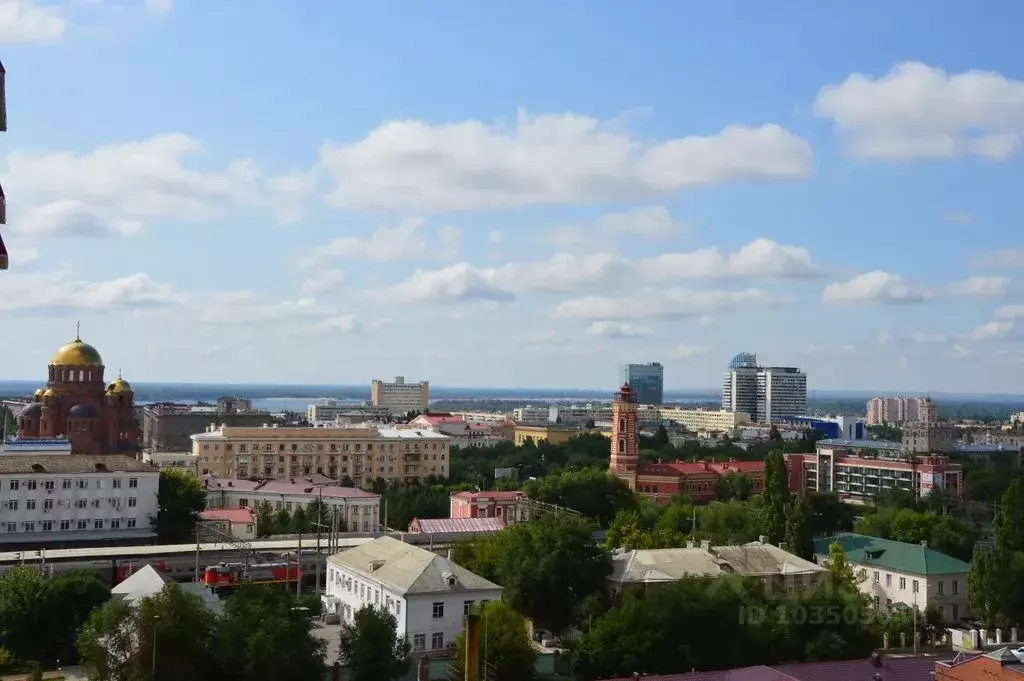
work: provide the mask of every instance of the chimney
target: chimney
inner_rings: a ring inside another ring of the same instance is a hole
[[[764,544],[768,542],[768,537],[765,535],[759,535],[758,540],[759,543]]]
[[[466,616],[465,655],[464,681],[479,681],[479,648],[480,628],[479,615],[475,613],[471,613]]]
[[[452,548],[448,548],[447,551],[447,556],[446,556],[448,561],[451,562],[453,558],[453,552]]]
[[[423,655],[419,660],[417,674],[417,681],[430,681],[430,661],[428,655]]]

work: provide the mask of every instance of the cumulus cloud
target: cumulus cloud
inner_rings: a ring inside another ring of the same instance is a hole
[[[1009,291],[1011,280],[1007,277],[985,276],[973,276],[950,285],[950,292],[954,295],[977,298],[997,298],[1006,296]]]
[[[203,323],[211,325],[244,325],[265,322],[279,322],[315,318],[325,318],[337,313],[332,308],[320,305],[315,299],[307,298],[287,301],[271,302],[251,292],[245,291],[236,291],[216,295],[203,307],[200,318]]]
[[[408,280],[390,288],[385,294],[389,297],[400,302],[453,301],[510,301],[516,297],[511,292],[500,289],[491,284],[486,273],[467,263],[459,263],[440,270],[416,270]]]
[[[778,304],[785,301],[761,289],[750,289],[737,291],[671,289],[666,291],[647,290],[638,292],[634,295],[622,297],[600,296],[587,296],[561,301],[552,312],[557,317],[599,320],[612,320],[654,318],[680,318],[700,316],[712,312],[726,311],[737,307]]]
[[[1024,318],[1024,305],[1016,304],[1014,305],[1005,305],[998,308],[995,313],[995,317],[1003,319],[1011,319]]]
[[[591,221],[555,227],[544,232],[541,238],[543,242],[566,248],[597,247],[604,247],[610,239],[624,236],[654,240],[660,239],[678,232],[682,229],[683,225],[672,218],[670,211],[665,206],[643,206],[628,211],[606,214]]]
[[[424,222],[420,217],[405,220],[393,227],[380,227],[365,237],[353,236],[339,237],[324,245],[314,248],[307,258],[307,262],[315,262],[328,259],[359,260],[373,261],[426,260],[457,257],[461,246],[462,231],[452,226],[443,227],[428,235],[423,228]]]
[[[146,7],[151,11],[158,13],[167,13],[173,10],[174,4],[174,0],[145,0]]]
[[[49,273],[29,274],[6,274],[0,278],[0,310],[13,311],[44,311],[56,314],[78,310],[98,311],[131,308],[157,307],[179,304],[185,301],[185,296],[175,291],[170,285],[154,281],[148,274],[138,273],[105,281],[90,281],[77,278],[67,271]]]
[[[899,276],[878,270],[854,277],[850,281],[830,283],[824,290],[822,296],[823,303],[838,305],[877,304],[908,304],[924,302],[930,298],[930,292],[908,284]]]
[[[0,44],[50,43],[59,40],[63,35],[67,27],[67,22],[58,6],[45,5],[34,0],[0,0]]]
[[[965,339],[977,342],[1000,339],[1009,336],[1014,329],[1014,324],[1009,322],[993,321],[980,325],[964,335]]]
[[[1019,149],[1024,123],[1024,82],[1009,79],[996,72],[973,70],[953,75],[916,61],[896,64],[888,74],[877,78],[860,73],[851,75],[838,85],[828,85],[819,91],[815,104],[816,115],[833,121],[855,155],[868,158],[895,159],[941,158],[959,156],[978,156],[995,161],[1007,160]]]
[[[339,269],[329,269],[318,273],[303,281],[300,287],[303,294],[310,296],[337,292],[345,280],[344,272]]]
[[[159,135],[140,141],[100,146],[85,154],[66,152],[33,153],[15,152],[8,155],[1,182],[10,196],[17,198],[10,212],[20,217],[10,222],[13,229],[37,234],[95,236],[137,233],[148,220],[167,218],[193,221],[213,218],[235,206],[272,207],[281,198],[251,159],[237,159],[216,170],[197,170],[188,166],[186,161],[202,152],[201,144],[187,135],[174,133]]]
[[[360,333],[365,329],[353,314],[345,314],[326,318],[312,325],[297,328],[297,333],[302,334],[328,334],[343,335]]]
[[[724,254],[714,247],[687,253],[667,253],[642,261],[639,265],[640,272],[651,280],[686,279],[766,278],[771,279],[804,279],[822,276],[821,268],[812,261],[810,252],[805,248],[780,244],[765,238],[757,238],[734,253]]]
[[[653,330],[648,327],[628,322],[621,322],[606,320],[600,320],[591,323],[585,331],[586,335],[595,337],[614,338],[622,339],[648,336],[653,334]]]
[[[527,205],[602,202],[665,194],[685,187],[737,180],[792,180],[810,175],[813,155],[807,142],[775,124],[758,127],[729,126],[717,134],[649,142],[625,130],[586,116],[571,114],[532,115],[520,110],[514,125],[489,124],[472,120],[438,125],[413,119],[384,122],[361,141],[343,144],[326,143],[320,150],[319,164],[336,183],[328,199],[345,208],[434,212],[470,210]]]

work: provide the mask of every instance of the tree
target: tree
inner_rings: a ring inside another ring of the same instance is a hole
[[[998,510],[994,523],[995,527],[995,543],[997,551],[1015,552],[1024,550],[1024,485],[1020,478],[1015,478],[1000,498]]]
[[[393,681],[404,675],[409,669],[411,661],[409,657],[410,646],[407,640],[397,635],[397,620],[393,614],[382,608],[366,605],[355,613],[353,623],[343,625],[341,629],[340,657],[342,666],[348,669],[348,677],[352,681]]]
[[[1001,597],[999,556],[993,551],[982,549],[976,549],[972,558],[967,578],[967,591],[971,609],[986,627],[993,627],[999,622],[1001,614]]]
[[[245,585],[228,599],[215,631],[213,647],[219,662],[218,679],[226,681],[305,681],[319,678],[323,671],[326,644],[310,633],[309,621],[302,611],[296,610],[297,602],[290,592],[265,585]]]
[[[479,608],[481,637],[480,644],[481,651],[486,651],[486,659],[481,655],[481,663],[486,662],[489,672],[486,677],[491,681],[529,681],[534,677],[536,654],[530,642],[526,620],[503,601],[492,601]],[[457,657],[455,667],[459,678],[464,677],[465,651],[465,631],[456,640]]]
[[[839,541],[829,545],[828,555],[825,559],[823,565],[830,573],[831,584],[836,590],[846,592],[857,592],[859,584],[863,581],[865,576],[856,574],[853,567],[846,559],[843,547]]]
[[[774,442],[780,442],[784,440],[778,428],[775,424],[771,424],[769,431],[768,439]]]
[[[137,661],[140,643],[136,609],[127,600],[115,599],[95,610],[84,623],[78,638],[79,663],[89,673],[89,678],[98,681],[135,681],[138,677]]]
[[[180,679],[199,680],[205,678],[214,679],[218,676],[213,672],[215,661],[212,653],[211,641],[214,625],[214,617],[199,597],[182,589],[181,585],[175,582],[169,582],[156,594],[141,601],[136,619],[140,643],[139,658],[144,669],[146,661],[154,660],[154,648],[158,657],[155,676],[150,676],[150,681],[176,681]]]
[[[612,521],[619,510],[631,508],[636,504],[636,497],[620,478],[610,474],[605,470],[587,469],[580,471],[561,471],[524,484],[524,490],[533,499],[575,510],[597,521],[601,527],[607,527]]]
[[[256,504],[255,509],[256,532],[258,537],[267,537],[277,533],[276,518],[276,513],[270,502],[266,501],[261,501]]]
[[[785,534],[785,541],[790,552],[806,560],[813,560],[814,552],[814,543],[811,526],[810,509],[804,495],[795,495],[788,507]]]
[[[160,471],[158,498],[158,509],[157,516],[151,520],[160,540],[166,543],[185,542],[194,538],[195,527],[201,513],[206,507],[206,493],[200,480],[181,469],[165,468]]]
[[[761,508],[753,502],[741,502],[734,500],[726,502],[713,502],[698,508],[698,537],[709,540],[714,545],[741,544],[756,540],[761,533]]]
[[[18,431],[17,420],[12,410],[3,405],[0,405],[0,433],[5,433],[10,437],[14,436]]]
[[[719,478],[716,487],[716,496],[718,500],[723,501],[734,499],[741,501],[745,501],[751,496],[753,489],[753,485],[752,481],[746,473],[731,472]]]
[[[789,489],[787,472],[784,456],[781,451],[776,450],[769,453],[765,458],[764,481],[764,487],[762,493],[763,504],[762,508],[764,532],[771,543],[776,544],[783,540],[786,528],[786,508],[791,496]]]
[[[659,425],[652,439],[652,444],[656,449],[660,449],[671,444],[670,443],[669,436],[667,430],[664,425]]]

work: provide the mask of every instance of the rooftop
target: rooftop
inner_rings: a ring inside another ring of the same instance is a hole
[[[817,447],[829,447],[859,449],[867,449],[887,451],[901,451],[902,446],[900,442],[895,442],[878,440],[825,439],[817,442]]]
[[[253,522],[254,518],[254,513],[252,509],[248,508],[240,508],[238,509],[206,509],[200,515],[201,520],[212,521],[226,521],[230,523],[248,524]]]
[[[506,501],[513,501],[526,497],[525,493],[521,491],[477,491],[473,492],[467,491],[453,492],[450,496],[463,500],[473,502]]]
[[[332,555],[328,559],[332,564],[377,582],[401,594],[432,593],[441,593],[453,591],[500,591],[501,587],[430,551],[400,541],[390,537],[381,537],[355,548]],[[453,580],[455,586],[449,585],[449,577]]]
[[[265,427],[244,427],[220,426],[214,430],[192,435],[192,440],[203,441],[219,441],[228,439],[269,440],[319,440],[326,441],[344,439],[371,439],[448,440],[447,436],[427,430],[408,428],[404,429],[392,428],[335,428],[313,427],[287,427],[283,428]]]
[[[703,473],[710,473],[718,475],[726,475],[730,473],[745,473],[760,472],[764,470],[764,461],[707,461],[689,462],[677,461],[664,463],[663,462],[641,464],[638,474],[659,475],[695,475]]]
[[[113,596],[127,601],[133,605],[138,605],[143,599],[160,593],[168,582],[173,580],[147,564],[110,590]],[[223,605],[217,596],[207,587],[200,583],[180,583],[181,590],[198,596],[207,608],[214,613],[221,613]]]
[[[55,456],[51,454],[34,455],[26,454],[5,454],[0,457],[0,474],[78,474],[123,472],[128,473],[158,473],[159,469],[153,465],[126,455],[73,455]]]
[[[463,533],[496,532],[505,528],[505,523],[501,518],[493,517],[480,517],[476,518],[414,518],[409,527],[409,531],[432,534],[439,533]]]
[[[699,671],[676,674],[643,676],[641,681],[847,681],[872,680],[876,672],[881,672],[883,678],[898,681],[927,681],[935,669],[936,657],[928,655],[900,657],[892,656],[882,658],[881,667],[876,667],[870,659],[823,662],[812,662],[776,665],[771,667],[762,665],[727,670]],[[634,681],[629,676],[615,681]]]
[[[892,571],[923,575],[965,574],[970,569],[967,563],[922,544],[907,543],[852,533],[842,533],[830,538],[819,539],[815,541],[815,554],[827,555],[831,544],[837,542],[841,544],[849,562],[861,565],[874,565]]]
[[[203,478],[206,491],[232,491],[276,495],[307,495],[330,499],[370,499],[379,498],[377,494],[356,488],[339,486],[336,481],[321,475],[306,477],[281,478],[272,480],[259,481],[240,479],[222,479],[212,475],[208,475]]]
[[[773,545],[760,542],[751,542],[745,545],[621,551],[613,555],[613,572],[610,579],[620,583],[652,583],[681,580],[686,577],[712,577],[730,574],[751,576],[816,574],[824,572],[824,568]]]

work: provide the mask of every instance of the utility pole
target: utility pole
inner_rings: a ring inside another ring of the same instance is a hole
[[[200,578],[200,530],[197,522],[195,529],[196,540],[194,576],[195,581],[198,582],[202,581]]]
[[[316,527],[316,554],[315,577],[315,593],[318,597],[321,591],[320,587],[321,567],[321,528],[323,516],[322,487],[318,487],[318,497]]]
[[[301,597],[302,571],[301,561],[302,559],[302,534],[300,530],[298,534],[298,544],[296,558],[297,575],[296,592],[297,597]]]

